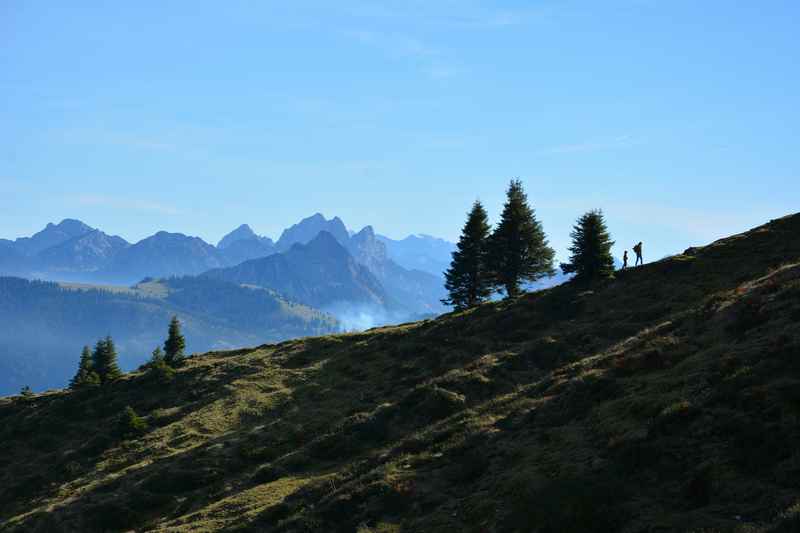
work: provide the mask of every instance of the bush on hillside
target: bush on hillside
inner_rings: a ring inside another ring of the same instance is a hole
[[[425,385],[427,386],[418,387],[408,394],[400,403],[400,408],[414,413],[428,421],[434,421],[448,416],[462,409],[466,406],[466,398],[462,395],[434,385]]]
[[[159,384],[167,384],[172,382],[175,378],[176,370],[168,364],[163,359],[149,363],[147,373],[148,379]]]
[[[117,421],[117,426],[116,431],[118,436],[125,438],[140,435],[144,433],[148,429],[148,425],[145,419],[141,417],[135,412],[131,406],[127,406],[118,416]]]
[[[282,478],[288,474],[286,470],[280,466],[269,464],[258,469],[253,476],[252,481],[258,484],[263,484],[272,482]]]

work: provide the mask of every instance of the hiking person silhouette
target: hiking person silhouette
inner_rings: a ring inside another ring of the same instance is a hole
[[[625,250],[623,256],[623,261],[622,270],[623,270],[627,269],[628,265],[628,252],[629,251]]]
[[[633,247],[633,251],[634,251],[636,255],[635,266],[637,266],[640,264],[644,265],[643,264],[642,249],[642,243],[641,240],[638,244]]]

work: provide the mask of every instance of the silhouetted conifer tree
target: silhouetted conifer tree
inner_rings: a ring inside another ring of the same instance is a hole
[[[167,364],[174,367],[179,365],[183,361],[185,346],[185,339],[181,333],[180,322],[176,316],[172,317],[168,331],[168,337],[164,344],[164,358]]]
[[[118,365],[116,349],[112,337],[108,336],[98,341],[92,355],[94,370],[98,375],[102,384],[109,383],[119,378],[122,374]]]
[[[487,263],[487,247],[490,228],[486,211],[480,202],[476,201],[473,205],[463,229],[457,246],[457,250],[453,252],[450,268],[445,272],[445,286],[449,294],[448,299],[443,299],[442,303],[453,306],[459,310],[475,306],[489,297],[492,291],[492,282]]]
[[[543,277],[554,274],[553,264],[554,252],[549,246],[543,229],[530,206],[520,180],[512,180],[507,191],[507,198],[499,223],[489,239],[489,263],[495,285],[503,289],[510,298],[520,293],[520,283],[535,281]]]
[[[561,269],[565,274],[576,273],[576,279],[583,282],[589,282],[613,276],[614,264],[611,249],[614,243],[611,239],[601,210],[593,210],[585,214],[578,220],[571,233],[572,245],[569,249],[571,253],[570,263],[561,264]]]
[[[88,346],[84,346],[81,356],[78,369],[75,375],[71,380],[69,385],[72,390],[88,387],[96,386],[100,385],[100,377],[94,370],[94,366],[92,352]]]
[[[163,351],[162,352],[161,347],[157,346],[153,351],[151,357],[150,363],[153,365],[158,365],[164,363],[165,359]]]

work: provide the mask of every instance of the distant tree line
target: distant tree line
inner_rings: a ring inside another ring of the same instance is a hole
[[[460,310],[475,306],[488,299],[494,292],[502,292],[512,298],[520,294],[522,284],[535,281],[555,274],[554,262],[555,252],[550,246],[542,226],[530,205],[520,179],[511,181],[506,193],[507,198],[497,227],[492,232],[487,213],[480,201],[476,201],[469,212],[449,268],[445,273],[445,285],[449,296],[441,301]],[[611,249],[613,245],[601,211],[593,210],[583,215],[573,229],[570,262],[559,265],[564,273],[573,274],[578,283],[590,283],[613,275],[614,267]]]
[[[69,386],[72,390],[91,388],[112,383],[121,377],[122,373],[117,360],[117,354],[113,340],[110,335],[97,341],[93,350],[85,345],[80,358],[77,372],[70,382]],[[160,345],[154,350],[150,361],[145,367],[163,379],[170,379],[174,373],[174,369],[182,365],[185,357],[185,339],[181,332],[181,325],[177,316],[173,316],[169,324],[168,335],[162,352]]]

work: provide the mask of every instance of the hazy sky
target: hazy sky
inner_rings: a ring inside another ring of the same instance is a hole
[[[421,232],[456,240],[471,201],[481,198],[495,221],[510,177],[520,177],[559,254],[563,256],[573,219],[589,208],[603,207],[620,250],[642,239],[650,259],[800,210],[800,37],[800,3],[795,0],[746,2],[681,0],[535,1],[403,0],[252,2],[55,2],[7,0],[0,2],[0,238],[34,233],[48,222],[71,216],[133,241],[161,229],[197,235],[213,242],[242,222],[273,238],[286,226],[315,212],[341,216],[353,230],[369,223],[393,238]]]

